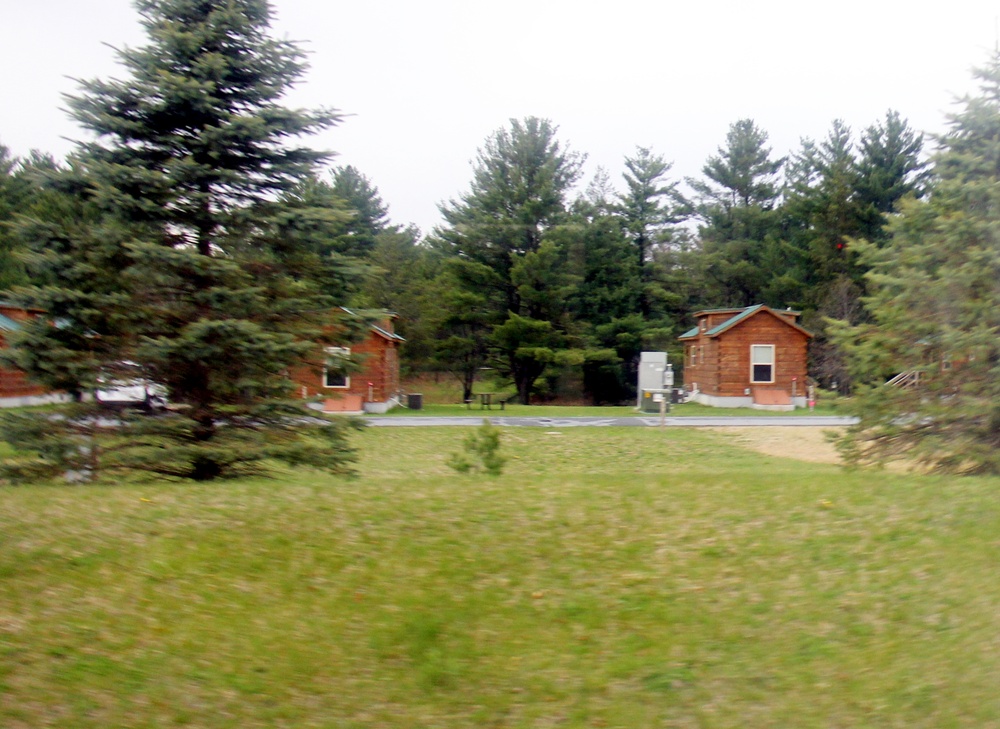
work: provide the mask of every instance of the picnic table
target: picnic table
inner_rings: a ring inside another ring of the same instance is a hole
[[[478,398],[481,409],[492,409],[492,404],[498,404],[501,410],[505,410],[505,405],[511,396],[507,395],[489,392],[472,393],[472,399],[466,401],[467,408],[471,408],[471,404]]]

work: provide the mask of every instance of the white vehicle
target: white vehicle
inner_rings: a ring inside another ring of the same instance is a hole
[[[98,378],[99,386],[95,393],[95,398],[98,402],[113,407],[138,407],[151,410],[166,407],[166,391],[163,386],[141,376],[141,370],[136,363],[127,361],[121,363],[112,376]]]

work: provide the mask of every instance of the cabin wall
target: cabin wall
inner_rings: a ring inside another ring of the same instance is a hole
[[[51,393],[43,387],[30,381],[24,372],[14,368],[0,367],[0,407],[9,407],[40,404],[51,401],[53,397]],[[34,313],[21,308],[4,305],[0,305],[0,313],[17,322],[25,322],[34,317]],[[4,336],[0,333],[0,348],[7,348],[7,342]]]
[[[758,315],[716,337],[719,343],[717,354],[718,371],[717,388],[713,393],[721,396],[736,397],[746,396],[746,390],[777,390],[792,393],[794,379],[796,395],[801,395],[807,373],[807,360],[806,353],[808,337],[798,330],[790,327],[773,317],[765,315]],[[774,383],[752,383],[750,361],[751,345],[775,345]]]
[[[313,364],[300,368],[293,373],[292,378],[298,388],[298,394],[304,398],[335,398],[351,395],[360,396],[364,402],[386,402],[400,390],[398,344],[372,333],[366,340],[350,345],[350,358],[361,366],[349,374],[348,387],[324,387],[325,348],[319,347]]]
[[[717,398],[724,398],[727,405],[738,406],[755,391],[768,390],[783,391],[794,397],[803,397],[807,371],[807,353],[808,335],[784,322],[794,323],[794,318],[762,313],[753,316],[712,338],[707,337],[700,331],[696,337],[684,342],[685,363],[684,380],[687,389],[696,390],[712,400],[712,404],[724,402]],[[775,345],[774,383],[751,383],[751,345]],[[706,331],[732,317],[732,312],[706,316]],[[697,356],[692,360],[692,347]],[[739,402],[727,398],[740,398]]]

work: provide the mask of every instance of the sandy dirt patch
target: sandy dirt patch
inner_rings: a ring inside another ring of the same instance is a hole
[[[709,429],[726,434],[734,444],[764,454],[811,462],[836,464],[841,462],[840,457],[832,443],[828,442],[826,436],[828,432],[842,432],[843,428],[824,426],[762,426],[760,427],[714,427]]]

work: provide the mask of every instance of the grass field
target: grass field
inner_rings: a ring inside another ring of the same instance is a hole
[[[411,410],[404,407],[394,408],[383,415],[373,415],[369,417],[426,417],[430,416],[445,417],[465,416],[480,417],[539,417],[556,418],[589,416],[602,418],[643,417],[656,417],[659,413],[641,413],[633,406],[523,405],[509,401],[501,411],[499,405],[493,405],[488,411],[476,403],[469,406],[453,403],[426,403],[418,410]],[[839,415],[844,413],[831,403],[820,403],[812,411],[800,408],[793,411],[767,411],[744,408],[716,408],[692,402],[672,405],[668,414],[671,417],[707,416],[712,417],[738,416],[743,417],[779,417],[813,415]]]
[[[466,433],[444,428],[372,428],[358,435],[360,476],[349,481],[296,472],[278,480],[206,485],[142,485],[0,487],[0,726],[10,729],[49,727],[1000,727],[1000,481],[860,472],[760,455],[724,433],[675,429],[508,429],[502,446],[511,459],[499,479],[457,475],[444,464]]]

